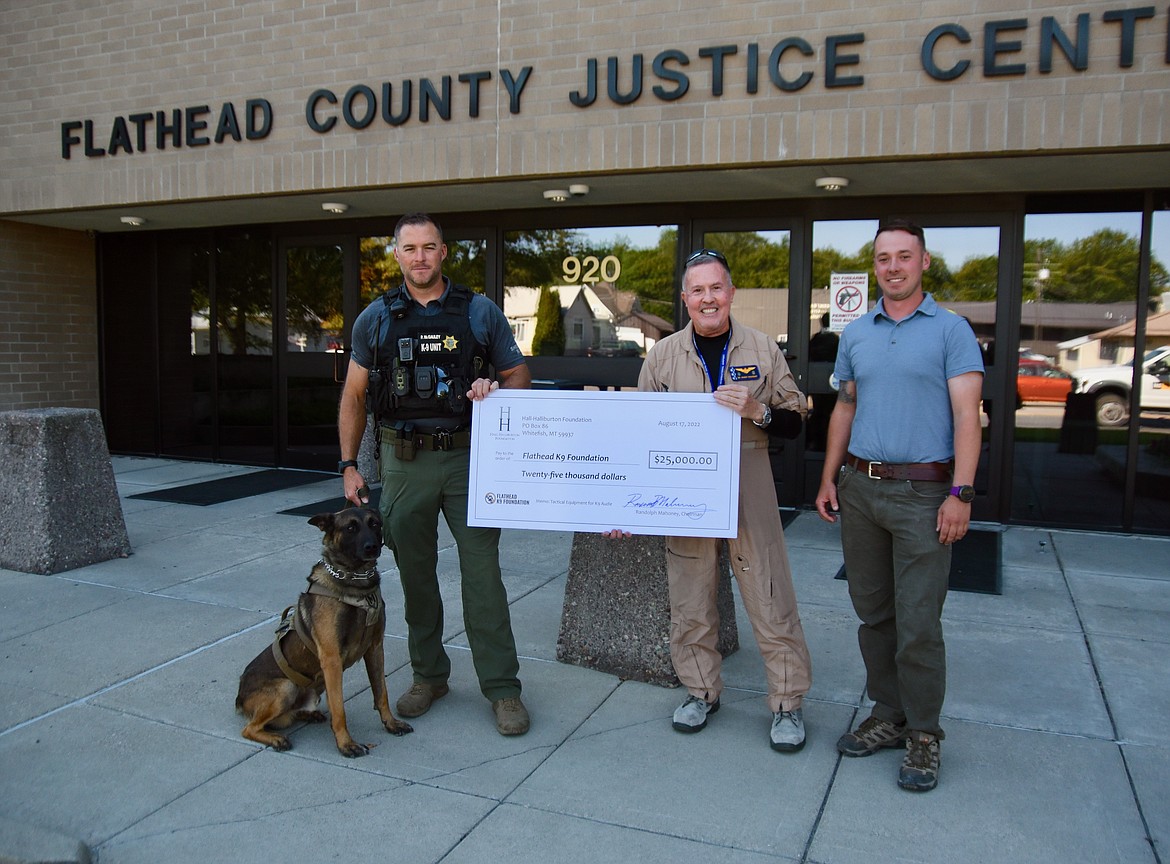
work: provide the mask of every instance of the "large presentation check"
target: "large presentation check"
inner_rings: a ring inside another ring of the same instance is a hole
[[[737,534],[741,418],[728,408],[718,405],[710,394],[589,391],[498,390],[473,405],[468,524],[477,526],[598,532],[621,528],[635,534],[714,537],[732,537]]]

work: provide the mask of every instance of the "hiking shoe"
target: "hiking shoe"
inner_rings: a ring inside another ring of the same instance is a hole
[[[901,788],[911,791],[922,792],[934,789],[938,781],[938,774],[941,760],[939,739],[935,736],[927,733],[911,731],[906,738],[907,751],[899,773],[898,784]]]
[[[525,734],[530,728],[530,717],[519,696],[502,698],[493,702],[492,708],[496,718],[497,728],[500,734],[508,736]]]
[[[396,709],[399,716],[410,718],[418,717],[427,712],[433,702],[450,692],[447,683],[432,685],[414,681],[409,689],[397,700]]]
[[[842,736],[837,743],[837,750],[845,756],[856,757],[869,756],[883,748],[898,748],[903,746],[906,730],[904,725],[870,716],[857,729]]]
[[[708,715],[715,713],[719,710],[720,704],[718,697],[714,703],[709,703],[698,697],[689,694],[686,699],[674,712],[671,726],[677,731],[685,733],[695,733],[701,731],[707,724]]]
[[[803,748],[805,741],[805,733],[801,708],[793,711],[783,711],[774,713],[770,734],[771,749],[782,752],[797,752]]]

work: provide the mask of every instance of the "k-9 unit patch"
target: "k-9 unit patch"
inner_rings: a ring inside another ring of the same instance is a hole
[[[730,366],[730,379],[734,382],[753,380],[759,380],[761,376],[758,365],[748,365],[744,366]]]
[[[450,334],[432,333],[419,333],[419,352],[423,354],[444,353],[454,352],[458,347],[458,340]]]

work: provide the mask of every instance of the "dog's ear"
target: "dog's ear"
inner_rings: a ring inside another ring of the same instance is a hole
[[[324,532],[328,532],[333,526],[335,517],[335,513],[322,513],[315,515],[308,519],[308,523],[314,525]]]

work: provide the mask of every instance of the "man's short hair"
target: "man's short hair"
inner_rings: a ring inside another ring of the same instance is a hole
[[[919,239],[923,251],[926,247],[925,243],[924,230],[920,225],[909,220],[900,218],[894,218],[880,223],[875,235],[875,241],[880,234],[891,231],[903,231],[911,234]]]
[[[406,214],[399,219],[393,231],[396,245],[400,236],[400,232],[403,227],[412,226],[433,225],[438,233],[441,243],[445,242],[442,229],[439,223],[431,216],[424,212],[412,212]]]
[[[730,267],[725,256],[720,252],[716,250],[705,248],[700,248],[689,255],[684,263],[684,282],[686,273],[693,267],[702,264],[713,262],[720,264],[726,272],[729,283],[732,282]]]

